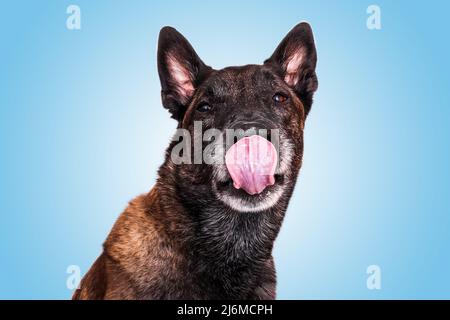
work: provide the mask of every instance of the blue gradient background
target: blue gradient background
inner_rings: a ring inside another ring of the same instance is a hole
[[[278,276],[278,299],[338,298],[377,299],[450,298],[450,244],[449,155],[450,117],[448,15],[450,7],[447,1],[410,2],[406,1],[208,1],[2,1],[0,21],[0,149],[0,298],[68,299],[72,292],[66,288],[66,267],[73,264],[79,265],[84,274],[101,250],[101,245],[115,220],[131,198],[150,189],[176,124],[161,106],[159,81],[156,69],[156,46],[159,29],[166,24],[176,27],[189,39],[203,60],[214,67],[262,62],[296,23],[305,19],[312,24],[317,44],[319,88],[306,128],[304,166],[274,251]],[[82,8],[82,31],[68,31],[65,26],[67,5],[74,3]],[[374,2],[382,9],[382,31],[371,31],[366,28],[366,7]],[[382,272],[382,289],[371,291],[366,288],[366,267],[372,264],[380,265]]]

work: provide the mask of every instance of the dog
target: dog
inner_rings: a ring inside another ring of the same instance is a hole
[[[155,185],[150,192],[133,199],[117,220],[103,246],[103,251],[83,278],[72,299],[246,299],[259,300],[276,298],[276,276],[272,254],[273,244],[278,234],[301,167],[303,154],[303,135],[305,120],[311,108],[314,93],[318,86],[316,71],[317,56],[312,30],[308,23],[302,22],[294,27],[284,38],[271,56],[262,65],[248,65],[215,70],[203,62],[186,39],[175,28],[163,27],[159,33],[157,60],[161,86],[162,104],[178,123],[178,129],[193,136],[196,125],[200,124],[202,130],[215,129],[221,132],[241,128],[246,134],[250,129],[278,131],[278,147],[258,133],[233,139],[229,149],[218,139],[209,146],[216,152],[226,151],[224,162],[176,162],[173,157],[180,140],[174,139],[169,145]],[[262,165],[244,159],[258,157],[262,154],[255,149],[261,142],[268,147],[269,159]],[[192,144],[179,152],[184,157],[192,151]],[[230,157],[238,158],[237,164],[229,161]],[[199,140],[203,151],[205,141]]]

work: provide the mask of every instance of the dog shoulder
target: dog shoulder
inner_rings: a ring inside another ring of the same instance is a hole
[[[107,284],[105,257],[102,253],[96,260],[89,270],[83,278],[78,289],[74,293],[72,297],[73,300],[100,300],[104,298]]]
[[[125,276],[129,278],[138,292],[148,292],[149,286],[159,287],[164,279],[168,280],[179,274],[180,267],[183,263],[183,257],[173,244],[173,240],[167,234],[167,227],[160,217],[165,215],[164,209],[159,205],[159,197],[157,192],[154,188],[149,194],[139,196],[131,201],[128,206],[118,219],[113,228],[104,245],[104,251],[110,260],[114,263],[116,268]]]
[[[143,262],[147,263],[153,256],[157,255],[158,251],[163,250],[163,244],[166,239],[164,232],[164,227],[156,217],[161,215],[160,208],[157,202],[157,196],[153,190],[149,195],[141,195],[132,200],[124,211],[117,220],[104,244],[104,249],[108,256],[119,263],[126,269],[131,268],[135,272],[135,265]]]

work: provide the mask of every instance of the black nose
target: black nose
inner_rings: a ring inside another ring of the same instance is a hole
[[[248,121],[242,120],[232,124],[230,127],[234,132],[234,143],[246,136],[259,135],[265,138],[271,142],[271,126],[261,121]]]

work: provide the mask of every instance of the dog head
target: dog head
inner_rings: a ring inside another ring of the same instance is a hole
[[[270,58],[261,65],[249,65],[237,67],[229,67],[219,70],[212,69],[201,60],[187,40],[173,28],[165,27],[160,32],[158,50],[158,68],[162,89],[162,101],[164,106],[178,122],[178,133],[168,151],[170,165],[176,173],[179,185],[190,189],[189,198],[201,199],[200,204],[209,201],[219,201],[231,209],[242,212],[253,212],[267,210],[290,197],[302,162],[303,146],[303,131],[305,120],[311,108],[313,95],[317,88],[317,78],[315,72],[317,56],[312,31],[308,23],[300,23],[286,35]],[[242,161],[236,166],[228,160],[233,157]],[[265,159],[265,165],[254,164],[260,157]],[[183,161],[174,161],[173,155],[181,157]],[[262,152],[258,149],[262,146],[268,147]]]

